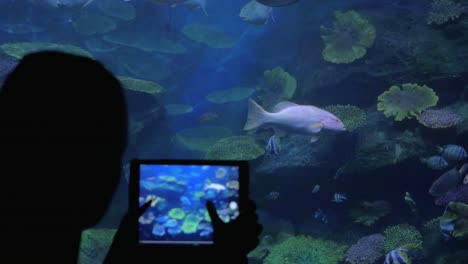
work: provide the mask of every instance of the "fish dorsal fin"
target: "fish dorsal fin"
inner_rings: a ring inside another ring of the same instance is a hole
[[[287,108],[294,106],[298,106],[299,105],[288,101],[282,101],[275,105],[272,111],[275,112],[279,112]]]

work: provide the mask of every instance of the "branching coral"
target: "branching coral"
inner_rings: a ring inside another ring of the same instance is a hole
[[[393,86],[387,91],[382,94],[378,97],[378,102],[377,106],[379,111],[383,111],[386,117],[394,117],[395,121],[401,121],[407,118],[410,119],[419,114],[426,109],[436,105],[439,99],[435,92],[432,89],[425,85],[421,86],[416,84],[409,83],[401,85],[401,88],[397,86]]]
[[[336,11],[335,14],[335,20],[333,29],[329,29],[323,26],[321,28],[323,34],[322,37],[325,43],[325,47],[322,53],[324,60],[333,63],[350,63],[362,57],[367,53],[367,49],[373,46],[376,35],[376,29],[370,22],[354,10],[346,12]]]
[[[387,254],[391,251],[402,246],[409,244],[417,244],[422,242],[422,235],[414,226],[406,224],[402,224],[388,227],[384,230],[384,239],[382,245],[385,254]]]
[[[224,138],[218,141],[212,146],[208,150],[206,154],[206,159],[215,160],[252,160],[257,158],[265,153],[265,149],[257,143],[254,137],[250,136],[234,136],[230,137]]]
[[[345,126],[348,131],[352,131],[365,124],[366,120],[366,113],[358,107],[351,105],[329,105],[323,109],[335,115],[343,122]]]
[[[431,5],[431,10],[428,15],[427,22],[429,24],[436,24],[440,25],[450,21],[456,20],[466,11],[466,7],[459,3],[457,3],[452,0],[434,0]]]
[[[296,236],[290,238],[279,244],[272,247],[270,253],[263,262],[266,264],[300,264],[304,263],[325,264],[336,264],[344,258],[344,252],[347,246],[340,245],[332,241],[317,239],[312,238],[308,236]]]
[[[282,68],[281,67],[277,67],[271,70],[266,70],[264,73],[263,80],[261,84],[257,89],[257,94],[258,100],[261,104],[266,110],[270,110],[273,106],[282,101],[289,100],[293,97],[297,86],[297,82],[296,79]]]
[[[391,210],[391,205],[389,202],[381,200],[377,200],[370,202],[364,201],[360,207],[351,209],[350,214],[353,219],[355,223],[361,224],[366,226],[370,226],[372,225],[381,218],[389,214]]]

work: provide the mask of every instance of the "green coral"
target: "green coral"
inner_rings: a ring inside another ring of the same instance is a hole
[[[389,214],[391,210],[391,205],[389,202],[382,200],[378,200],[370,202],[364,201],[359,207],[351,209],[350,214],[354,222],[355,223],[360,224],[366,226],[371,226],[381,218]]]
[[[71,45],[43,42],[20,42],[16,43],[7,43],[0,46],[0,47],[5,53],[18,59],[21,59],[25,54],[41,51],[50,50],[64,52],[86,57],[93,58],[93,56],[87,51],[79,47]]]
[[[116,229],[104,229],[89,229],[82,232],[81,236],[81,240],[79,258],[78,264],[94,264],[103,263],[105,257],[113,240],[114,236],[116,232]]]
[[[239,101],[247,98],[253,94],[255,90],[253,88],[247,87],[233,87],[235,88],[214,91],[206,96],[206,99],[211,102],[217,104],[222,104],[226,103]]]
[[[281,243],[272,247],[269,254],[264,261],[264,264],[300,264],[304,263],[325,264],[335,264],[343,260],[345,251],[348,246],[340,245],[332,241],[317,239],[307,236],[295,236],[287,239]]]
[[[133,91],[146,93],[154,95],[155,94],[163,93],[166,90],[158,84],[154,82],[145,80],[137,79],[131,77],[121,76],[117,76],[123,87],[128,90],[132,90]]]
[[[169,216],[174,219],[180,220],[184,218],[185,216],[185,212],[180,208],[175,208],[171,209],[168,213]]]
[[[186,26],[182,29],[182,33],[188,38],[194,41],[202,43],[207,45],[213,48],[229,48],[234,46],[235,42],[230,36],[223,31],[216,27],[215,26],[198,24],[194,24]]]
[[[442,221],[446,221],[452,219],[454,220],[454,230],[450,234],[455,238],[460,239],[464,239],[468,237],[468,205],[460,202],[450,202],[447,209],[446,214],[442,217]]]
[[[365,112],[359,108],[355,106],[347,104],[349,105],[329,105],[323,109],[333,114],[339,118],[343,123],[348,131],[352,131],[365,124],[367,117]]]
[[[369,21],[353,10],[347,12],[335,11],[335,20],[333,29],[329,29],[323,26],[321,28],[323,34],[322,37],[325,43],[325,47],[322,53],[324,60],[330,62],[339,64],[342,63],[350,63],[362,57],[367,53],[367,49],[372,46],[376,37],[376,29]]]
[[[206,154],[205,158],[211,160],[252,160],[257,158],[265,154],[265,149],[257,143],[254,137],[250,136],[233,136],[231,137],[224,138],[218,141],[212,146],[208,150]]]
[[[417,84],[409,83],[401,85],[401,88],[397,86],[391,86],[389,90],[385,92],[378,97],[378,101],[377,107],[379,111],[383,111],[386,117],[394,117],[395,121],[401,121],[407,118],[411,119],[425,110],[436,105],[439,99],[435,92],[429,87],[425,85],[421,86]]]
[[[386,254],[395,249],[408,244],[415,244],[422,243],[422,236],[420,232],[413,226],[408,224],[402,224],[388,227],[384,230],[384,239],[382,245],[382,247],[385,253]]]
[[[273,106],[282,101],[286,101],[291,99],[294,95],[297,86],[297,82],[295,78],[287,72],[281,67],[276,67],[271,70],[267,70],[264,72],[262,84],[257,89],[257,94],[258,100],[265,109],[270,110]]]
[[[194,214],[188,214],[183,223],[181,228],[184,233],[187,234],[192,234],[196,232],[199,224],[202,219],[203,218],[201,218]]]

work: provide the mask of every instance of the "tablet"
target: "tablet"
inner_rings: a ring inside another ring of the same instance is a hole
[[[247,161],[218,161],[196,160],[133,160],[131,164],[130,185],[130,206],[134,209],[141,206],[147,202],[152,200],[150,208],[138,219],[138,245],[213,245],[213,229],[209,215],[205,203],[209,200],[215,204],[220,219],[226,223],[238,217],[241,200],[241,190],[245,190],[245,178],[248,172]]]

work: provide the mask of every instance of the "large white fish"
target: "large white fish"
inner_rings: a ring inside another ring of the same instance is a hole
[[[346,131],[344,124],[334,115],[320,108],[310,105],[300,105],[290,102],[280,102],[273,108],[273,112],[268,112],[265,110],[253,100],[249,98],[248,115],[244,128],[245,131],[262,127],[266,128],[269,127],[278,130],[297,134],[314,135],[311,140],[312,143],[319,138],[315,135],[323,129],[338,131]]]

